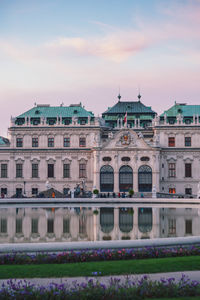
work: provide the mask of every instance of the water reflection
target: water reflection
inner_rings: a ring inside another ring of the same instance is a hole
[[[88,241],[104,240],[141,239],[171,237],[181,237],[193,235],[200,236],[200,222],[199,209],[195,208],[174,208],[136,207],[132,206],[127,208],[110,207],[102,208],[74,207],[52,208],[38,208],[34,207],[18,208],[0,208],[0,243],[45,242]]]

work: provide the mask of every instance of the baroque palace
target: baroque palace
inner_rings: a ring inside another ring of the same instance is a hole
[[[28,197],[36,196],[50,187],[67,196],[78,185],[88,192],[97,189],[103,193],[111,193],[128,192],[131,188],[136,193],[151,193],[153,188],[158,192],[166,194],[173,194],[193,196],[197,195],[200,176],[200,105],[188,105],[184,103],[177,103],[158,117],[156,112],[142,103],[140,94],[137,101],[122,101],[119,94],[117,103],[105,111],[101,117],[95,117],[93,113],[87,110],[80,104],[76,105],[52,107],[48,105],[36,105],[28,111],[16,117],[11,119],[11,124],[8,130],[9,134],[8,138],[0,137],[0,191],[2,196],[12,197],[24,195]]]

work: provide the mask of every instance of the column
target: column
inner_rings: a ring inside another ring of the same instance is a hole
[[[119,208],[114,208],[114,231],[113,229],[114,234],[113,239],[118,240],[119,240]]]

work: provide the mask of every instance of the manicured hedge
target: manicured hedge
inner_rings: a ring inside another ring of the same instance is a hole
[[[190,256],[200,255],[200,245],[196,245],[194,246],[188,246],[170,247],[166,248],[162,247],[147,247],[139,249],[132,248],[120,249],[108,249],[82,250],[78,251],[76,250],[68,251],[61,253],[52,253],[54,254],[46,253],[27,254],[25,253],[18,253],[0,254],[0,265],[11,264],[40,264],[63,263],[85,262],[98,261],[125,260],[136,259],[159,258],[171,257]]]

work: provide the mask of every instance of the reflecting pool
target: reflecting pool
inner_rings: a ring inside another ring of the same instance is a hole
[[[66,207],[18,207],[0,208],[0,243],[16,243],[59,242],[86,241],[119,240],[130,240],[160,238],[175,237],[196,236],[200,236],[200,209],[188,207],[140,207],[132,205],[128,207],[111,206],[107,207],[89,207],[84,205],[80,207],[74,207],[70,206]]]

